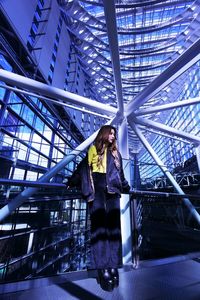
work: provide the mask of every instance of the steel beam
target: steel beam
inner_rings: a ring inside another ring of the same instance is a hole
[[[166,137],[167,138],[173,139],[177,141],[189,144],[191,144],[191,141],[189,141],[185,139],[183,139],[179,137],[165,133],[160,130],[161,131],[150,129],[150,128],[146,126],[145,129],[146,131],[157,135]],[[142,127],[141,129],[143,129]]]
[[[125,110],[125,116],[127,116],[131,115],[131,114],[159,92],[167,86],[187,70],[193,65],[200,60],[200,39],[199,39],[193,44],[181,55],[161,74],[157,77],[140,93],[131,101],[126,105]]]
[[[76,106],[73,106],[62,101],[61,103],[59,100],[55,100],[51,98],[43,96],[20,89],[16,87],[12,87],[7,85],[1,85],[0,83],[0,88],[2,88],[14,91],[14,92],[26,95],[33,97],[35,97],[42,100],[49,101],[59,106],[71,108],[74,110],[77,110],[82,112],[85,113],[91,114],[102,118],[111,119],[111,117],[107,115],[103,114],[101,114],[91,111],[89,111],[84,108],[80,108]]]
[[[182,138],[190,141],[196,144],[200,144],[200,137],[182,131],[171,127],[167,125],[162,124],[151,120],[142,118],[143,117],[137,117],[139,118],[134,118],[134,120],[129,119],[129,123],[130,125],[134,122],[137,124],[148,126],[155,129],[165,132],[171,135],[175,135]]]
[[[0,80],[10,85],[19,87],[23,89],[26,89],[32,92],[38,93],[40,96],[42,95],[46,97],[49,97],[53,99],[58,101],[60,100],[77,105],[91,109],[92,111],[94,110],[100,113],[108,113],[112,115],[115,115],[117,111],[114,107],[104,104],[76,94],[51,86],[48,85],[26,77],[14,73],[1,69],[0,70]]]
[[[154,113],[161,112],[167,110],[173,109],[186,106],[194,105],[200,103],[200,97],[195,97],[197,98],[192,98],[185,100],[169,103],[161,105],[156,105],[152,107],[143,109],[139,109],[136,113],[135,111],[135,116],[140,116]]]
[[[124,117],[124,111],[123,96],[122,87],[121,72],[119,55],[118,42],[117,29],[115,9],[115,0],[103,0],[104,6],[105,17],[106,21],[109,44],[113,69],[113,73],[116,93],[118,105],[119,112],[116,117],[116,119],[120,125],[118,134],[119,140],[119,146],[122,157],[128,159],[129,152],[128,149],[128,134],[127,121]],[[121,217],[122,239],[122,251],[123,263],[127,263],[131,262],[132,256],[131,234],[130,211],[130,200],[129,195],[123,195],[120,203],[121,209]],[[126,170],[126,178],[130,177],[130,171]]]
[[[120,115],[123,117],[124,111],[123,97],[122,86],[121,71],[119,54],[118,43],[117,25],[116,23],[115,2],[114,0],[103,0],[105,17],[107,29],[108,38],[111,55],[112,64],[113,68],[113,72],[115,87],[118,105]]]

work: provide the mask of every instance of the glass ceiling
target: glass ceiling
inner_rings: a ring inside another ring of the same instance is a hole
[[[69,1],[62,0],[58,1],[64,16],[65,21],[81,64],[85,73],[90,80],[91,88],[96,90],[96,100],[120,109],[125,108],[129,102],[133,102],[144,89],[148,86],[170,66],[185,51],[187,43],[190,39],[193,42],[199,38],[200,34],[199,29],[200,1],[178,0],[114,0],[97,0]],[[168,97],[165,88],[163,91],[145,101],[137,109],[145,108],[164,103],[174,102],[178,95],[175,92],[173,100],[172,96]],[[154,120],[159,118],[159,113],[145,116]],[[134,134],[130,133],[131,138],[137,140]]]

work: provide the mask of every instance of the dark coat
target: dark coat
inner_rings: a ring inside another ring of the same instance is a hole
[[[114,158],[110,150],[108,150],[107,155],[107,171],[106,175],[107,185],[108,192],[113,193],[121,194],[122,193],[127,193],[130,191],[130,187],[127,180],[125,178],[123,169],[122,158],[120,153],[118,152],[119,157],[120,161],[120,168],[118,169],[115,164]]]
[[[88,156],[86,156],[78,165],[76,169],[72,175],[68,180],[67,184],[69,188],[77,187],[75,188],[80,189],[82,194],[85,199],[89,202],[94,200],[94,188],[91,169],[88,164]],[[129,193],[130,189],[130,187],[126,179],[125,178],[122,166],[122,159],[120,154],[119,152],[120,164],[120,168],[118,169],[115,164],[113,155],[112,155],[111,151],[107,151],[107,171],[106,175],[107,187],[109,193],[116,193],[120,195],[122,193]]]
[[[74,187],[81,191],[83,198],[87,200],[87,201],[91,201],[94,200],[94,191],[93,184],[91,176],[91,172],[90,168],[88,164],[88,156],[86,156],[77,166],[76,170],[73,173],[70,178],[68,178],[67,186],[70,188],[74,188]]]

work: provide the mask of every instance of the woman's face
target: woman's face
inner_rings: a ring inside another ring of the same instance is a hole
[[[108,137],[108,141],[109,143],[113,143],[115,139],[115,133],[114,129],[111,129],[111,130]]]

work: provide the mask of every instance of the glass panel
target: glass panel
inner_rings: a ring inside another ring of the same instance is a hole
[[[38,150],[42,149],[41,148],[41,144],[42,138],[38,135],[39,134],[33,133],[32,142],[32,147],[33,147]]]
[[[28,107],[24,105],[23,112],[22,116],[25,121],[26,119],[26,123],[27,122],[31,125],[33,125],[34,119],[34,112]]]
[[[21,160],[26,160],[27,153],[28,149],[28,147],[22,144],[17,144],[19,145],[19,149],[18,156],[17,158]]]
[[[36,130],[40,132],[42,134],[44,130],[45,126],[44,122],[38,117],[36,119],[35,126],[34,126]]]
[[[4,69],[10,71],[12,71],[12,67],[1,53],[0,55],[0,66]]]
[[[38,161],[38,165],[42,166],[43,167],[47,167],[48,166],[48,162],[47,158],[46,158],[41,155],[39,155]]]
[[[8,156],[11,154],[10,151],[13,147],[12,148],[14,139],[11,137],[5,134],[4,133],[3,139],[1,144],[2,146],[2,150],[4,147],[5,151],[5,153],[6,153],[8,149]],[[12,158],[12,155],[11,156]]]
[[[31,129],[25,125],[21,126],[23,125],[21,125],[18,130],[17,137],[18,135],[19,139],[23,140],[23,141],[28,143],[30,139],[31,131]]]
[[[28,161],[33,164],[38,164],[38,157],[39,157],[38,153],[32,150],[30,150]]]
[[[53,134],[51,129],[46,125],[44,127],[44,132],[43,133],[44,137],[45,137],[50,141],[51,141],[52,135]]]
[[[23,107],[23,103],[21,99],[13,92],[11,92],[10,95],[9,99],[8,104],[10,104],[10,109],[11,107],[13,111],[14,111],[19,115],[20,115],[22,107]]]
[[[1,87],[0,88],[0,99],[3,100],[4,98],[6,89],[5,89]],[[0,81],[1,86],[3,84],[5,84]]]
[[[24,180],[25,170],[19,169],[20,168],[15,168],[14,170],[13,179],[22,180]]]
[[[28,171],[26,176],[26,180],[35,181],[37,180],[37,177],[38,173],[37,172],[29,171]]]
[[[42,140],[41,148],[41,152],[47,156],[49,156],[50,146],[51,145],[47,144],[48,143],[44,140]]]

